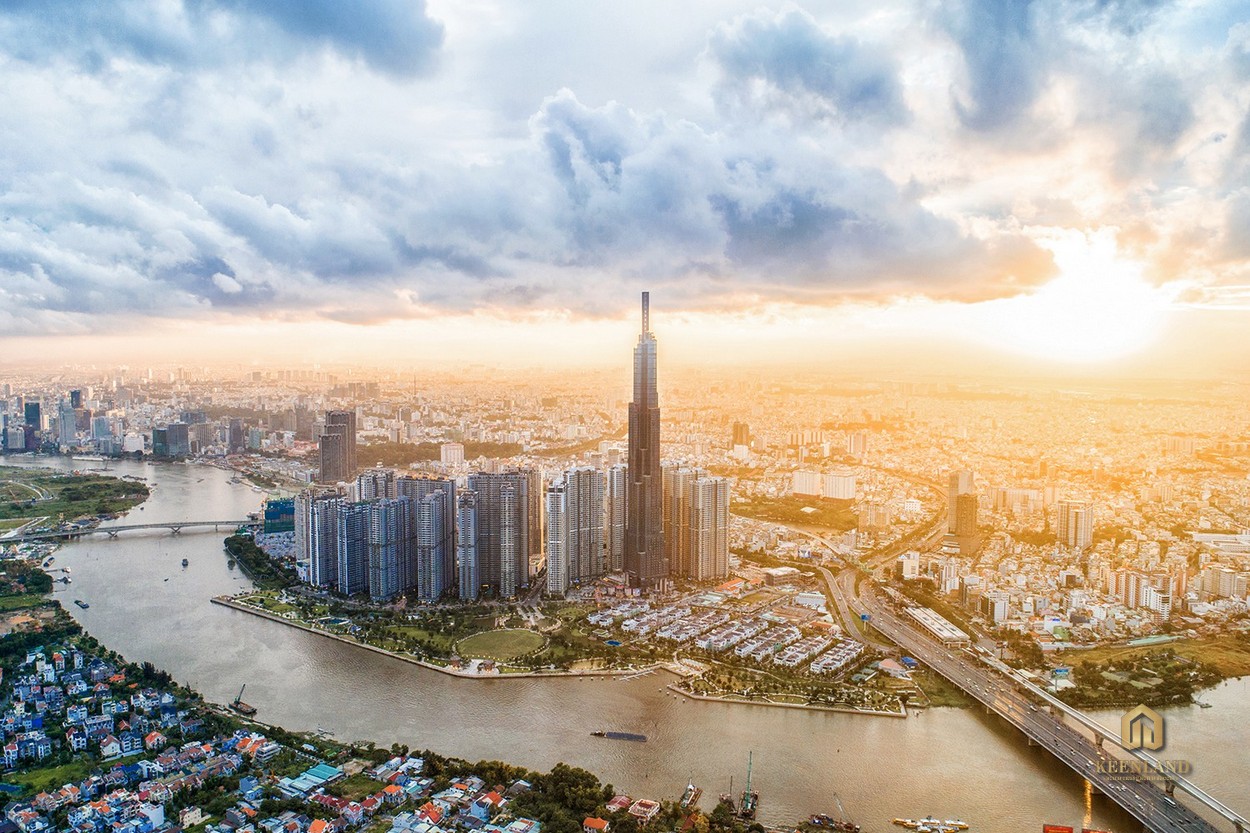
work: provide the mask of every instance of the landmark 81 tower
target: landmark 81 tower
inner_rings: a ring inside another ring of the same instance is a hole
[[[666,580],[669,573],[664,544],[662,507],[663,487],[660,459],[660,413],[657,388],[657,343],[649,328],[649,293],[642,292],[642,327],[634,353],[633,399],[629,407],[628,434],[627,506],[625,567],[633,584],[645,590],[653,590]]]

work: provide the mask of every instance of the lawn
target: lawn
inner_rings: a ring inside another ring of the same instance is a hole
[[[336,796],[350,800],[357,801],[374,794],[387,786],[362,773],[357,773],[335,782],[327,786],[326,791]]]
[[[0,519],[0,535],[10,530],[15,529],[27,523],[29,519],[25,518],[15,518],[11,519]]]
[[[540,649],[546,644],[545,638],[536,632],[522,629],[484,631],[462,639],[456,646],[457,652],[464,657],[492,659],[498,661],[506,662],[531,653]]]
[[[42,594],[32,593],[27,594],[9,595],[0,596],[0,612],[5,612],[39,606],[48,599]]]
[[[791,524],[803,527],[842,531],[856,528],[858,521],[857,515],[851,508],[853,502],[845,500],[827,500],[820,498],[802,498],[790,496],[777,498],[755,497],[733,502],[731,509],[733,514],[754,519]]]
[[[1250,676],[1250,637],[1232,634],[1191,640],[1185,639],[1159,645],[1131,647],[1123,646],[1108,646],[1076,651],[1059,652],[1055,657],[1057,662],[1078,665],[1094,662],[1100,663],[1134,658],[1162,649],[1172,650],[1178,655],[1212,665],[1225,677]]]

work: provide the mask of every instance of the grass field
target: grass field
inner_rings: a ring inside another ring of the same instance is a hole
[[[148,495],[148,487],[144,484],[98,474],[78,474],[68,475],[45,469],[0,466],[0,521],[46,516],[52,519],[63,518],[68,520],[84,516],[122,512],[142,502]]]
[[[826,500],[819,498],[800,498],[791,496],[778,498],[757,497],[734,502],[730,510],[736,515],[761,520],[792,524],[810,528],[843,531],[855,528],[858,522],[856,513],[851,509],[852,501],[840,500]]]
[[[529,654],[542,648],[546,641],[543,636],[533,631],[520,629],[486,631],[464,638],[457,643],[456,650],[462,657],[490,659],[505,662]]]
[[[1250,637],[1230,634],[1193,640],[1185,639],[1159,645],[1134,647],[1120,646],[1107,646],[1087,650],[1059,652],[1055,657],[1059,662],[1075,665],[1128,659],[1165,649],[1172,650],[1178,655],[1212,665],[1225,677],[1250,676]]]
[[[25,594],[0,596],[0,612],[6,612],[38,606],[48,600],[43,594],[33,593],[27,593]]]
[[[15,518],[11,519],[0,519],[0,534],[19,527],[28,522],[28,518]]]

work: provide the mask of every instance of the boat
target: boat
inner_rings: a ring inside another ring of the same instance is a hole
[[[690,781],[680,802],[680,806],[685,809],[696,806],[702,794],[702,788],[696,786]]]
[[[839,813],[836,819],[828,815],[822,814],[811,816],[809,820],[811,824],[831,829],[840,833],[860,833],[861,826],[848,819],[846,813],[839,796],[835,792],[834,797]]]
[[[229,704],[229,708],[238,713],[247,716],[252,716],[257,713],[257,709],[241,700],[243,694],[246,686],[245,683],[241,688],[238,696]]]
[[[741,795],[737,812],[739,818],[745,820],[751,820],[755,819],[760,794],[752,790],[751,785],[753,762],[753,752],[749,752],[747,780],[746,786]]]
[[[592,736],[616,740],[622,740],[638,742],[647,742],[647,735],[625,732],[607,731],[599,730],[591,733]]]
[[[183,558],[181,563],[184,568],[188,566],[189,565],[189,561],[187,558]]]
[[[90,606],[87,602],[80,599],[75,599],[73,603],[82,609],[86,609]]]

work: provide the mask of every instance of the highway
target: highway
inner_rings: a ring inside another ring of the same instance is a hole
[[[866,598],[846,598],[842,599],[859,614],[869,614],[873,626],[902,649],[952,682],[993,712],[1021,730],[1030,740],[1048,751],[1141,822],[1148,830],[1166,833],[1221,830],[1169,795],[1160,779],[1122,780],[1132,776],[1114,776],[1098,770],[1099,761],[1114,762],[1132,760],[1131,756],[1117,757],[1114,753],[1123,751],[1116,745],[1101,748],[1094,740],[1065,721],[1063,714],[1026,691],[1018,682],[987,666],[969,652],[940,644],[898,616],[882,602]],[[841,584],[825,571],[832,592],[842,593]],[[1244,829],[1237,820],[1230,818],[1231,829]],[[1114,741],[1114,734],[1105,731],[1110,746]]]

